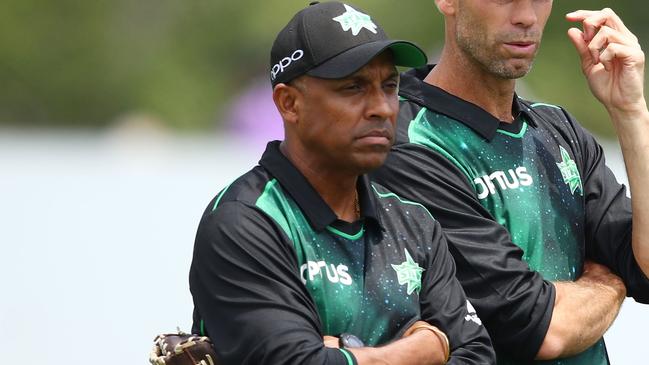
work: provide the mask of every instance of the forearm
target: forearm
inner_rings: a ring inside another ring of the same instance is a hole
[[[372,348],[372,347],[349,349],[354,355],[359,365],[429,365],[444,364],[446,360],[441,340],[434,334],[430,331],[420,330],[407,337],[400,339],[385,346]]]
[[[609,111],[617,132],[623,154],[628,176],[632,199],[633,228],[632,235],[632,245],[634,256],[639,266],[646,276],[649,276],[649,191],[646,187],[649,183],[649,113],[643,102],[638,111],[627,113],[616,111]]]
[[[620,279],[611,274],[604,277],[595,278],[585,275],[575,282],[560,282],[554,283],[556,290],[555,304],[550,325],[536,359],[544,360],[567,357],[584,351],[597,342],[611,325],[617,314],[624,298],[626,291]]]

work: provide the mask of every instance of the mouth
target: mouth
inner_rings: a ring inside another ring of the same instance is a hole
[[[364,134],[356,139],[366,144],[375,145],[391,145],[393,138],[393,134],[386,129],[375,129],[377,130],[372,130]]]
[[[505,42],[504,45],[507,50],[514,56],[529,56],[534,54],[537,48],[537,43],[529,41],[515,41],[511,42]]]

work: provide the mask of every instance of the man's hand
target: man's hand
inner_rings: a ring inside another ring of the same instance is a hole
[[[339,339],[338,337],[330,336],[323,336],[323,342],[325,347],[330,348],[339,348]]]
[[[644,82],[644,69],[645,57],[636,37],[624,24],[617,14],[610,9],[606,8],[599,11],[579,10],[566,15],[567,20],[582,23],[583,31],[576,28],[569,29],[568,35],[580,55],[582,70],[588,81],[591,90],[597,99],[602,102],[613,117],[614,121],[622,118],[615,118],[616,115],[625,116],[646,111],[646,105],[643,92]]]
[[[619,298],[624,298],[626,295],[626,288],[621,278],[611,272],[609,268],[603,265],[587,260],[584,264],[582,275],[579,280],[599,283],[608,288],[613,292],[618,295]]]
[[[372,365],[423,364],[432,365],[445,364],[447,360],[449,348],[448,340],[445,335],[438,329],[441,336],[433,331],[424,328],[431,325],[423,321],[417,321],[405,331],[404,337],[384,346],[378,347],[346,348],[355,355],[359,365],[372,364]],[[326,348],[339,348],[339,338],[332,336],[323,336],[323,342]]]

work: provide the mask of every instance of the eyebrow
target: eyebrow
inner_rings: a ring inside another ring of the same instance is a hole
[[[360,72],[358,72],[351,75],[344,79],[351,80],[364,81],[370,79],[366,75]],[[385,79],[386,80],[393,78],[399,78],[399,73],[395,67],[392,71]]]

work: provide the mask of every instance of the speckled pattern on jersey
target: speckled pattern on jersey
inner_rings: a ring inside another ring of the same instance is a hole
[[[370,345],[385,343],[394,336],[394,330],[407,324],[400,322],[407,318],[419,317],[419,290],[408,294],[408,286],[398,283],[398,272],[390,265],[398,265],[407,261],[406,246],[415,245],[421,250],[426,250],[419,244],[426,241],[426,237],[410,237],[398,234],[394,243],[381,243],[362,229],[355,235],[348,235],[329,227],[323,232],[315,231],[294,201],[288,197],[276,180],[272,180],[267,185],[264,192],[257,201],[257,205],[277,222],[292,240],[297,256],[301,277],[317,306],[325,334],[336,335],[344,332],[353,333]],[[388,210],[395,204],[404,204],[393,198],[385,197],[383,209]],[[418,225],[406,208],[405,217],[413,225]],[[383,245],[382,249],[366,250],[369,245]],[[418,256],[416,251],[407,254]],[[364,272],[363,268],[368,268],[369,272]],[[417,242],[406,242],[413,239]]]
[[[496,135],[489,143],[470,128],[444,115],[423,108],[410,124],[408,134],[411,143],[419,144],[435,150],[450,159],[466,176],[473,186],[481,204],[489,211],[497,221],[508,229],[514,242],[524,251],[524,259],[532,269],[541,273],[546,280],[555,281],[563,280],[574,281],[583,264],[584,221],[583,196],[579,174],[569,153],[570,146],[562,146],[562,139],[543,128],[529,128],[525,121],[519,133],[498,130]],[[597,344],[575,358],[535,363],[544,364],[569,365],[576,364],[587,365],[608,364],[604,343],[601,339]],[[500,359],[499,365],[521,364]],[[548,105],[539,105],[535,107],[554,108]]]
[[[581,244],[584,239],[582,226],[584,222],[583,197],[581,191],[572,192],[565,182],[558,164],[562,162],[561,141],[546,130],[538,128],[530,128],[524,123],[521,132],[515,135],[501,130],[488,144],[470,128],[443,115],[423,111],[409,126],[410,142],[420,144],[452,156],[455,164],[466,174],[483,206],[488,209],[499,223],[507,227],[515,243],[523,249],[525,259],[533,270],[540,271],[547,280],[575,280],[577,271],[582,265],[583,249]]]

